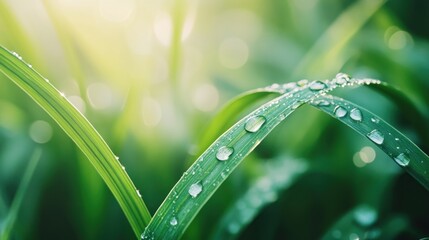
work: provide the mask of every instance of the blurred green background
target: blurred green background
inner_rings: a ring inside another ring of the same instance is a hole
[[[0,0],[0,44],[18,53],[65,95],[92,123],[117,155],[142,195],[152,214],[195,157],[200,139],[209,121],[226,102],[244,91],[277,83],[284,83],[301,79],[327,79],[342,71],[357,77],[377,78],[395,85],[407,94],[427,117],[428,116],[429,88],[429,2],[420,0],[393,0],[385,2],[379,0],[345,1],[337,0],[205,1],[189,0],[167,1],[108,0],[88,1],[65,0],[25,1]],[[239,239],[316,239],[326,234],[333,224],[357,206],[363,204],[376,208],[379,226],[391,226],[399,232],[393,235],[398,239],[415,239],[429,235],[429,193],[369,141],[331,118],[309,107],[303,107],[269,136],[215,194],[190,226],[183,239],[207,239],[219,229],[221,220],[228,208],[248,190],[274,160],[292,157],[308,163],[310,167],[274,198],[239,235]],[[55,123],[28,97],[4,76],[0,74],[0,230],[31,158],[36,148],[42,149],[42,154],[22,203],[11,239],[133,239],[133,232],[115,200],[88,161]],[[368,88],[337,91],[337,93],[362,105],[381,116],[404,133],[428,153],[429,145],[419,139],[414,127],[393,103]]]

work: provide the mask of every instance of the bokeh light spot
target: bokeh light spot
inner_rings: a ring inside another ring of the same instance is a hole
[[[209,112],[214,110],[217,106],[219,101],[219,94],[217,88],[210,84],[203,84],[196,88],[192,100],[194,105],[197,109],[205,112]]]
[[[249,49],[247,43],[241,39],[237,38],[226,38],[221,44],[219,50],[219,58],[220,62],[224,67],[232,69],[236,69],[241,67],[247,62],[249,55]]]
[[[105,84],[101,83],[93,83],[88,86],[87,91],[88,98],[91,105],[94,109],[96,109],[100,110],[105,109],[111,106],[113,102],[113,95],[111,90],[110,87]]]
[[[30,137],[34,142],[43,144],[44,143],[48,142],[51,138],[53,133],[52,128],[48,122],[40,120],[36,120],[38,121],[33,122],[30,127],[29,132]]]

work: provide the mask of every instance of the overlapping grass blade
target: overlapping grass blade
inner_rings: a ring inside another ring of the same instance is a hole
[[[6,240],[10,239],[11,234],[18,216],[21,207],[26,193],[30,184],[31,180],[39,161],[41,157],[41,153],[42,153],[41,149],[36,149],[33,154],[30,160],[15,196],[7,215],[5,221],[0,226],[0,240]]]
[[[264,172],[237,201],[234,202],[221,219],[212,238],[213,239],[235,239],[241,231],[244,228],[250,223],[265,206],[277,200],[277,195],[293,184],[296,178],[308,169],[308,164],[302,160],[294,160],[288,157],[281,157],[278,159],[274,159],[266,163],[266,167]]]
[[[336,118],[373,142],[378,147],[382,150],[411,175],[422,184],[425,188],[429,190],[429,157],[407,137],[383,120],[366,109],[351,102],[340,98],[328,95],[319,97],[314,100],[312,105]]]
[[[278,91],[284,94],[258,108],[239,121],[215,141],[195,162],[184,174],[171,191],[154,216],[143,234],[143,239],[160,238],[170,238],[175,239],[180,237],[201,208],[214,193],[219,186],[248,154],[281,122],[295,110],[303,104],[308,102],[317,97],[340,86],[342,87],[355,84],[379,84],[380,81],[371,79],[355,80],[344,74],[339,74],[333,81],[315,81],[308,84],[305,80],[279,87]]]
[[[142,239],[161,238],[179,238],[198,212],[225,179],[250,152],[281,122],[296,109],[303,104],[311,101],[314,105],[331,114],[337,115],[337,108],[331,109],[334,105],[322,96],[339,86],[343,87],[357,84],[361,85],[380,84],[380,81],[372,79],[350,79],[346,74],[339,74],[333,81],[316,81],[309,83],[302,81],[295,85],[289,84],[275,90],[284,94],[260,107],[239,121],[215,141],[195,162],[184,174],[169,194],[152,219],[144,234]],[[418,147],[389,125],[374,115],[362,109],[361,113],[367,118],[375,118],[370,122],[378,125],[369,124],[362,127],[354,121],[362,122],[355,119],[346,122],[376,143],[391,157],[413,169],[412,173],[424,186],[428,186],[426,177],[421,176],[429,169],[428,158]],[[386,139],[386,147],[382,145],[383,141],[379,140],[381,134],[387,134],[392,133]],[[399,146],[404,149],[396,149],[397,145],[392,143],[392,139],[400,142]],[[415,160],[410,163],[410,158]],[[328,100],[334,101],[332,97]],[[340,100],[336,99],[338,105]]]
[[[0,70],[25,92],[50,115],[77,145],[88,158],[92,164],[106,183],[122,208],[136,235],[139,236],[149,221],[151,217],[144,203],[137,192],[134,185],[116,157],[103,139],[85,117],[66,99],[64,95],[57,90],[49,82],[22,60],[18,54],[9,52],[6,48],[0,47]]]

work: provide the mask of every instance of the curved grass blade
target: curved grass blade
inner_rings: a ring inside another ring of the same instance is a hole
[[[238,96],[229,102],[215,117],[205,131],[203,136],[199,142],[200,147],[199,154],[201,154],[203,149],[207,148],[214,140],[214,136],[218,136],[225,131],[236,121],[235,117],[247,109],[249,105],[256,104],[256,102],[270,96],[277,96],[293,89],[297,85],[293,82],[280,85],[275,83],[271,86],[248,91]],[[404,93],[392,86],[384,82],[380,82],[379,84],[371,84],[367,86],[372,88],[384,95],[394,102],[400,109],[406,112],[405,117],[412,125],[416,130],[417,134],[421,139],[425,151],[429,147],[427,144],[429,141],[429,133],[425,127],[428,120],[426,116]]]
[[[304,81],[300,81],[296,86],[284,90],[285,94],[268,102],[255,110],[240,120],[214,142],[194,163],[184,174],[168,195],[157,211],[143,234],[141,239],[176,239],[180,237],[202,207],[214,193],[220,185],[252,150],[282,121],[301,105],[310,101],[318,96],[336,88],[356,84],[379,84],[380,81],[371,79],[359,80],[351,79],[347,74],[339,74],[333,81],[315,81],[308,84]]]
[[[112,192],[124,212],[136,235],[139,236],[151,218],[150,214],[131,180],[127,174],[122,168],[121,164],[103,139],[85,117],[67,100],[63,94],[53,87],[49,82],[22,60],[20,56],[15,53],[12,53],[3,47],[0,47],[0,70],[25,92],[51,116],[84,153],[103,179]]]
[[[301,160],[294,160],[283,157],[279,159],[268,161],[266,170],[262,176],[255,181],[242,197],[241,197],[233,204],[220,221],[212,238],[213,239],[235,239],[243,228],[245,228],[257,215],[265,206],[275,201],[279,192],[283,191],[293,184],[294,180],[308,169],[308,164]]]
[[[41,149],[36,149],[33,154],[26,169],[22,180],[17,191],[11,206],[5,220],[2,225],[0,229],[0,240],[5,240],[9,239],[17,218],[24,199],[25,194],[27,191],[34,172],[41,157],[41,153],[42,153]]]
[[[320,96],[313,101],[312,105],[339,120],[370,140],[417,180],[429,191],[429,157],[409,139],[400,132],[379,117],[360,106],[340,98],[327,95],[329,96]]]

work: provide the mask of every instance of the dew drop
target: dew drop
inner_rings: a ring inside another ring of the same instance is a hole
[[[323,106],[327,107],[325,106],[330,106],[330,105],[329,101],[325,100],[321,99],[323,100],[318,100],[314,102],[315,105],[319,106]]]
[[[136,191],[137,195],[141,198],[142,196],[139,190],[137,189]]]
[[[319,91],[325,89],[327,86],[324,82],[320,81],[315,81],[313,82],[312,82],[309,88],[311,89],[309,90],[315,91]]]
[[[334,112],[335,116],[341,118],[347,115],[347,110],[344,108],[340,106],[336,106],[338,107],[335,107]]]
[[[341,85],[345,84],[351,80],[351,78],[348,74],[342,73],[338,73],[335,78],[335,82],[339,85]]]
[[[266,121],[266,118],[263,116],[255,116],[248,119],[245,125],[245,129],[248,133],[249,132],[253,133],[258,131]]]
[[[398,156],[394,157],[394,159],[400,166],[404,167],[408,166],[408,165],[410,161],[409,157],[405,154],[404,153],[400,153]]]
[[[229,159],[229,157],[233,154],[234,150],[232,147],[222,146],[224,147],[219,148],[216,154],[216,158],[221,161],[225,161]]]
[[[306,79],[301,79],[303,80],[299,80],[297,83],[297,85],[301,87],[305,86],[308,82],[308,80]]]
[[[300,101],[297,101],[294,103],[293,104],[291,107],[292,110],[294,110],[301,106],[302,105],[302,101],[298,100]]]
[[[172,217],[170,221],[170,225],[172,226],[176,226],[178,223],[177,218],[176,217]]]
[[[379,145],[381,145],[384,141],[384,136],[381,132],[376,129],[373,130],[369,133],[367,135],[368,138],[375,143]]]
[[[371,118],[371,121],[374,123],[379,123],[379,119],[375,118]]]
[[[282,86],[285,91],[287,92],[292,90],[298,87],[296,83],[294,82],[291,82],[287,83],[282,85],[284,86]]]
[[[350,113],[350,118],[356,121],[361,122],[362,120],[362,113],[359,109],[355,108],[351,110]]]
[[[200,182],[199,182],[192,184],[189,188],[188,192],[191,196],[193,198],[197,197],[202,191],[202,186]]]

